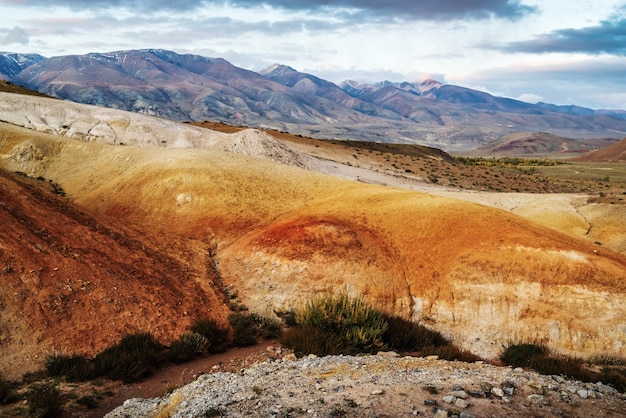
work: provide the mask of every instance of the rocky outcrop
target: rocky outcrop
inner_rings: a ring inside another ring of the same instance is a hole
[[[558,376],[543,376],[534,372],[488,365],[441,361],[434,358],[399,357],[396,353],[380,353],[375,356],[352,357],[348,356],[308,357],[295,361],[288,357],[255,365],[238,373],[220,372],[202,375],[194,382],[182,387],[163,397],[151,399],[129,399],[121,406],[107,414],[107,418],[168,416],[175,417],[198,416],[248,416],[256,417],[275,416],[338,416],[353,417],[376,416],[423,416],[446,417],[452,415],[467,418],[487,416],[529,417],[540,416],[586,417],[597,414],[607,416],[620,413],[626,405],[626,397],[603,383],[589,384],[566,380]]]

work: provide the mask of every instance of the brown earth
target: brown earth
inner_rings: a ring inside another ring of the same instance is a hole
[[[590,153],[576,159],[575,161],[590,162],[626,162],[626,138],[625,138],[613,145]]]
[[[38,180],[0,170],[0,271],[2,282],[0,289],[0,355],[3,378],[14,379],[41,368],[43,357],[54,352],[75,353],[91,357],[129,333],[149,331],[164,343],[185,330],[193,320],[202,317],[214,317],[223,321],[227,311],[222,289],[218,287],[208,244],[131,226],[122,221],[99,214],[93,214],[59,195],[63,193],[59,186],[42,178]]]

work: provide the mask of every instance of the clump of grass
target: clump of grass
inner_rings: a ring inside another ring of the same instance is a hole
[[[154,370],[156,366],[162,362],[163,348],[154,338],[150,333],[138,333],[125,336],[119,343],[106,349],[97,355],[94,360],[95,366],[95,371],[97,376],[105,376],[115,380],[121,380],[125,383],[135,382],[150,375]]]
[[[302,356],[310,354],[321,356],[340,354],[354,354],[359,351],[344,336],[316,327],[309,325],[297,326],[291,328],[284,333],[280,340],[283,345],[292,349],[297,356]]]
[[[206,337],[194,331],[189,331],[180,335],[178,339],[172,342],[168,351],[168,356],[171,361],[178,364],[184,363],[207,353],[209,348],[210,344]]]
[[[42,382],[38,383],[32,384],[26,395],[26,399],[29,405],[29,414],[32,416],[44,417],[48,418],[61,417],[63,414],[63,408],[66,401],[66,398],[56,386],[56,385],[50,382]]]
[[[86,357],[79,355],[70,355],[59,353],[55,353],[48,356],[45,361],[45,370],[47,375],[51,377],[63,377],[68,381],[73,382],[90,380],[93,376],[93,368],[90,362]]]
[[[443,359],[467,361],[475,361],[481,359],[470,352],[458,349],[439,333],[407,320],[382,313],[368,305],[360,299],[351,299],[345,295],[319,297],[310,302],[301,310],[296,313],[296,325],[288,330],[280,340],[284,345],[294,350],[296,355],[314,354],[318,355],[371,353],[381,350],[388,349],[422,355],[437,355]]]
[[[305,308],[297,313],[296,318],[298,325],[309,326],[328,331],[342,338],[349,344],[361,352],[374,352],[385,347],[383,339],[384,334],[387,330],[388,326],[382,313],[368,305],[361,299],[351,298],[344,294],[333,296],[323,296],[310,301]]]
[[[232,313],[227,317],[233,331],[233,336],[232,345],[236,347],[242,347],[256,344],[259,339],[266,338],[278,338],[282,333],[279,321],[255,314],[251,314],[243,312]]]
[[[548,350],[546,346],[541,344],[528,343],[512,344],[512,343],[508,345],[500,356],[500,358],[504,364],[516,367],[529,367],[532,360],[536,357],[548,355]]]
[[[597,378],[604,383],[610,385],[622,393],[626,393],[626,370],[612,367],[603,367]]]
[[[212,353],[217,353],[225,351],[229,344],[229,329],[220,326],[215,320],[209,319],[200,319],[190,326],[190,331],[204,336],[209,342],[208,350]]]
[[[388,327],[384,335],[385,342],[394,350],[410,352],[419,352],[428,347],[437,347],[450,344],[439,332],[431,330],[423,326],[402,318],[389,315],[385,315],[385,319],[388,323]]]

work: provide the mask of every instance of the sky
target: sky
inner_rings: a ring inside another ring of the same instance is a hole
[[[41,54],[46,57],[137,49],[156,48],[225,59],[237,66],[258,71],[278,62],[336,83],[349,79],[364,83],[383,81],[420,81],[427,78],[533,103],[541,101],[561,105],[576,105],[599,109],[626,109],[626,0],[244,0],[64,0],[0,0],[0,51]]]

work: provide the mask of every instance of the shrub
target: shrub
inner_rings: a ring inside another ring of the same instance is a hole
[[[529,367],[541,374],[550,375],[561,375],[583,381],[589,382],[593,380],[594,375],[587,369],[583,367],[583,363],[582,359],[563,356],[552,356],[546,353],[546,354],[533,356],[530,360]]]
[[[419,352],[428,347],[436,347],[449,345],[449,342],[438,332],[429,329],[424,326],[405,319],[389,315],[384,316],[388,324],[388,328],[384,334],[384,339],[390,349],[400,351],[415,352]]]
[[[515,367],[529,367],[533,357],[547,354],[548,350],[546,346],[537,344],[521,343],[523,344],[509,344],[499,358],[506,364]]]
[[[297,326],[286,331],[280,339],[281,344],[294,350],[295,354],[300,357],[309,354],[314,354],[320,356],[339,354],[355,354],[359,351],[345,337],[333,332],[309,325]]]
[[[61,417],[63,413],[63,407],[66,400],[62,393],[60,391],[54,384],[47,382],[37,383],[32,385],[26,395],[29,406],[29,414],[43,418],[48,418]]]
[[[93,368],[89,360],[80,355],[74,356],[58,353],[47,356],[45,363],[45,370],[47,375],[51,377],[65,377],[67,380],[73,382],[90,380],[93,376]]]
[[[233,330],[233,339],[232,344],[236,347],[241,347],[254,345],[260,336],[260,330],[252,316],[248,314],[240,313],[233,313],[228,316],[228,320]]]
[[[303,326],[307,325],[328,331],[344,338],[351,345],[364,352],[374,352],[384,348],[383,335],[387,331],[388,325],[383,315],[377,310],[369,306],[363,301],[359,299],[353,299],[344,294],[334,296],[323,296],[315,299],[307,304],[305,308],[297,313],[296,318],[298,325]]]
[[[190,331],[182,334],[180,336],[177,340],[173,341],[169,348],[168,355],[169,358],[172,362],[180,364],[207,353],[210,344],[206,337],[194,331]]]
[[[278,338],[282,332],[279,321],[271,318],[261,316],[256,314],[252,314],[237,312],[229,315],[228,320],[233,330],[233,339],[232,344],[237,347],[249,346],[255,344],[259,338]]]
[[[197,333],[203,336],[207,339],[209,344],[208,348],[209,352],[214,353],[222,352],[226,350],[229,344],[229,330],[220,326],[217,322],[211,319],[200,319],[190,326],[190,331]]]
[[[106,376],[114,380],[121,380],[125,383],[135,382],[151,374],[158,363],[162,362],[163,347],[148,333],[138,333],[125,336],[118,344],[108,348],[97,355],[94,360],[95,364],[95,376]]]
[[[454,361],[473,362],[481,360],[480,357],[466,350],[460,349],[452,344],[448,342],[445,345],[428,347],[424,348],[417,353],[421,356],[436,355],[441,359],[450,361]]]

